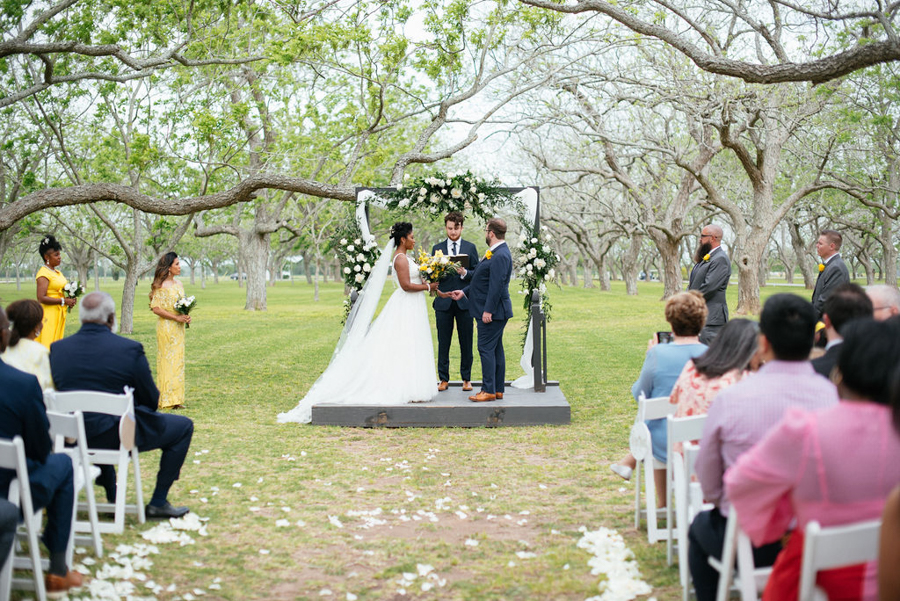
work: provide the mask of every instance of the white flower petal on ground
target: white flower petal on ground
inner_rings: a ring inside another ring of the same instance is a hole
[[[291,512],[292,509],[289,507],[284,506],[280,508],[282,509],[281,510],[286,513]]]
[[[471,538],[467,538],[469,539],[466,539],[464,544],[467,546],[472,547],[477,547],[480,543],[476,540]]]
[[[264,555],[268,555],[270,554],[270,550],[266,549],[260,549],[259,552],[259,554]]]
[[[319,595],[322,596],[329,596],[333,595],[333,592],[329,589],[326,588],[319,591]]]
[[[261,508],[257,506],[252,506],[247,509],[252,512],[257,512],[261,511]]]
[[[304,520],[301,519],[296,521],[296,526],[301,527],[301,528],[306,526],[306,524]]]
[[[405,572],[401,574],[404,580],[412,582],[413,581],[417,578],[417,575],[413,573]]]
[[[434,567],[428,564],[417,564],[417,571],[419,576],[423,577],[429,574],[434,571]]]
[[[424,592],[430,591],[434,586],[432,583],[428,582],[424,582],[421,586],[421,590]]]
[[[516,551],[516,556],[521,559],[529,559],[537,557],[537,554],[532,552],[524,551],[518,551],[517,553]]]
[[[280,519],[275,522],[276,527],[287,527],[291,525],[290,521],[286,519]]]
[[[200,596],[206,594],[206,590],[205,592],[204,590],[195,588],[195,589],[192,590],[192,594]]]
[[[590,598],[594,601],[629,601],[639,595],[649,595],[653,589],[642,580],[637,563],[631,550],[626,546],[623,538],[614,530],[601,527],[596,531],[589,531],[581,526],[582,537],[577,543],[578,547],[587,550],[592,556],[588,563],[593,575],[605,575],[605,580],[600,583],[599,587],[602,592],[600,596]]]
[[[516,567],[516,565],[517,565],[515,561],[510,560],[507,565],[507,567],[512,568]]]
[[[330,515],[328,517],[330,523],[334,526],[338,528],[343,528],[343,524],[340,520],[338,516]]]
[[[354,593],[347,592],[346,595],[346,600],[349,601],[355,601],[358,599],[357,595],[353,594]]]
[[[201,497],[200,499],[201,503],[208,503],[208,499],[205,497]]]

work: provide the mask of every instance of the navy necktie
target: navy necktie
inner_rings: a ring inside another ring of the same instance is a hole
[[[457,254],[456,249],[456,244],[455,240],[452,244],[452,250],[451,254],[455,256]]]

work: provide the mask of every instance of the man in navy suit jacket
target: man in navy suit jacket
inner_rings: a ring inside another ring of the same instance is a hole
[[[67,455],[52,453],[52,442],[41,388],[36,377],[18,370],[0,361],[0,438],[9,439],[21,435],[24,445],[32,499],[35,509],[46,508],[47,522],[42,539],[50,554],[50,567],[45,578],[48,592],[58,593],[81,585],[82,579],[79,573],[69,571],[66,562],[66,552],[72,529],[74,494],[72,461]],[[9,337],[9,321],[0,307],[0,352],[5,350]],[[16,472],[0,468],[0,494],[5,498]]]
[[[812,298],[812,302],[817,314],[817,319],[821,320],[824,310],[824,303],[830,295],[837,287],[850,281],[849,272],[839,253],[842,243],[842,235],[834,230],[823,230],[818,237],[816,245],[817,253],[822,260],[824,265],[819,273],[815,286]]]
[[[449,382],[450,348],[453,336],[453,328],[455,319],[460,349],[460,375],[463,382],[462,390],[467,391],[472,390],[471,382],[473,323],[467,299],[455,300],[438,296],[433,302],[438,339],[438,359],[437,368],[440,381],[438,388],[440,392],[446,390]],[[432,249],[432,256],[440,250],[445,256],[460,255],[467,255],[469,259],[468,267],[459,270],[439,282],[438,288],[442,293],[461,289],[470,281],[478,263],[478,253],[474,244],[461,238],[464,220],[462,213],[454,211],[447,214],[445,218],[445,225],[447,240],[434,245]]]
[[[193,423],[188,417],[157,412],[159,394],[141,344],[113,333],[115,322],[115,303],[107,293],[93,291],[83,298],[80,310],[81,328],[76,334],[58,341],[51,346],[51,372],[58,391],[87,390],[121,394],[126,386],[134,388],[136,427],[135,442],[140,452],[162,449],[159,471],[153,495],[146,509],[147,516],[153,518],[181,517],[189,511],[187,507],[173,507],[167,499],[169,489],[178,478],[189,448],[193,432]],[[86,413],[84,418],[89,447],[118,449],[120,445],[118,428],[119,418],[104,414]],[[101,466],[101,475],[97,482],[106,488],[107,499],[114,503],[116,487],[114,466]]]
[[[469,287],[451,292],[453,300],[468,297],[470,314],[476,320],[478,327],[478,349],[482,366],[482,390],[469,399],[477,403],[502,399],[505,389],[505,357],[502,338],[506,323],[512,316],[512,306],[508,290],[512,269],[512,260],[509,248],[505,242],[506,224],[502,219],[494,218],[487,222],[485,242],[490,248],[475,270]]]

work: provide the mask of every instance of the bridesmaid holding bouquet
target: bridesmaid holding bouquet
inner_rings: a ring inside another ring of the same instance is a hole
[[[61,246],[54,236],[47,234],[41,241],[39,245],[39,253],[44,263],[36,274],[36,299],[42,305],[43,311],[42,329],[36,340],[49,350],[52,343],[64,337],[65,330],[67,310],[76,305],[76,298],[67,298],[64,289],[67,283],[66,277],[56,268],[61,264]]]
[[[160,389],[159,408],[184,409],[185,385],[184,367],[185,341],[185,327],[192,321],[189,315],[179,313],[175,304],[185,296],[184,287],[174,278],[181,273],[180,260],[175,252],[169,252],[160,258],[156,268],[150,294],[150,309],[158,316],[157,329],[157,383]]]

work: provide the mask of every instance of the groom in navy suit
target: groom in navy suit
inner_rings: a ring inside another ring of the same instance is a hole
[[[440,381],[438,391],[445,391],[449,386],[450,348],[453,336],[453,328],[455,319],[460,349],[460,375],[463,382],[462,390],[468,391],[472,390],[471,382],[473,323],[467,299],[454,300],[449,297],[443,298],[439,295],[433,302],[438,339],[438,359],[437,368]],[[432,255],[440,251],[446,256],[467,255],[469,259],[468,269],[462,268],[440,281],[438,288],[442,293],[461,289],[470,281],[478,263],[478,252],[474,244],[461,238],[464,218],[461,213],[454,211],[447,214],[445,218],[445,225],[447,240],[434,245]]]
[[[505,242],[506,224],[502,219],[494,218],[487,222],[485,242],[490,248],[475,270],[469,287],[451,292],[451,297],[456,301],[468,297],[470,314],[478,323],[478,349],[481,361],[483,382],[481,392],[468,398],[475,402],[485,402],[503,398],[505,382],[505,357],[502,338],[506,323],[512,316],[512,306],[508,290],[512,269],[512,260],[509,248]]]

